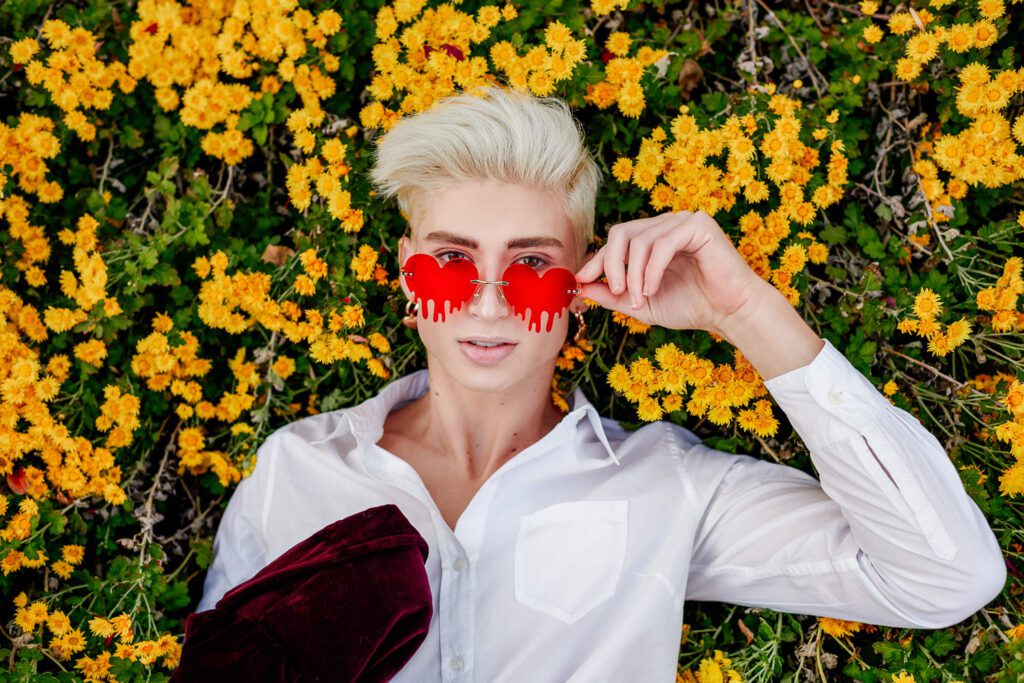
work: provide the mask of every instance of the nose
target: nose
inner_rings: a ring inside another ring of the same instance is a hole
[[[508,304],[503,291],[503,287],[508,284],[505,280],[487,280],[479,278],[470,281],[476,284],[476,289],[470,301],[469,308],[473,315],[480,317],[502,317],[508,313]]]

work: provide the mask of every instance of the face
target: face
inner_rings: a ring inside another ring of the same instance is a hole
[[[574,273],[581,267],[572,231],[558,197],[540,190],[492,181],[463,183],[421,201],[411,237],[402,237],[399,243],[399,261],[403,266],[411,254],[424,253],[435,257],[439,264],[465,257],[476,266],[479,280],[498,281],[507,267],[515,262],[535,269],[539,274],[559,266]],[[574,297],[569,307],[553,320],[550,332],[545,318],[539,332],[531,329],[503,300],[497,284],[481,284],[478,297],[469,299],[459,310],[445,314],[443,321],[423,317],[430,312],[427,301],[417,320],[417,329],[426,349],[432,373],[439,366],[459,382],[487,392],[509,386],[528,374],[540,372],[549,377],[566,338],[572,311],[587,309],[581,298]],[[471,338],[497,338],[511,343],[493,350],[473,347],[463,340]],[[413,298],[404,278],[399,278],[407,298]]]

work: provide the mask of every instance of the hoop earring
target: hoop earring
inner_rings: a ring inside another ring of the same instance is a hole
[[[586,324],[583,318],[582,312],[578,310],[574,312],[578,325],[578,329],[573,338],[574,342],[578,342],[583,335],[586,329]]]
[[[420,302],[410,299],[406,301],[405,310],[406,315],[402,319],[402,324],[412,329],[417,329],[417,317],[420,312]]]

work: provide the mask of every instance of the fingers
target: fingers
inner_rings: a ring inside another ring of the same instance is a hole
[[[582,284],[582,292],[579,297],[590,299],[597,302],[601,306],[607,309],[615,311],[626,312],[628,301],[628,294],[624,293],[618,295],[611,293],[607,284],[603,282],[594,282]]]
[[[582,283],[588,282],[597,278],[603,271],[604,246],[595,252],[587,263],[585,263],[575,275],[578,281]]]
[[[664,236],[672,233],[690,221],[695,214],[687,211],[665,213],[649,218],[635,220],[611,226],[606,242],[575,275],[581,284],[593,281],[603,272],[607,276],[609,294],[616,297],[616,305],[624,306],[628,300],[633,310],[642,308],[645,304],[644,297],[652,295],[656,291],[665,270],[680,248],[672,243],[682,240],[665,241]]]
[[[657,292],[666,269],[679,252],[688,252],[696,236],[695,226],[691,224],[684,225],[681,229],[669,231],[654,242],[651,251],[651,256],[646,265],[644,276],[645,296],[651,297]]]
[[[629,231],[621,225],[616,225],[610,229],[607,241],[603,248],[605,252],[603,262],[603,267],[612,293],[617,295],[622,293],[626,286],[625,262],[628,255],[630,240]]]
[[[644,296],[649,297],[655,295],[658,290],[662,278],[666,269],[675,256],[677,249],[671,244],[670,238],[666,237],[659,240],[653,245],[651,256],[647,263],[644,273]]]
[[[653,244],[652,240],[644,234],[634,238],[629,245],[629,261],[626,276],[631,305],[634,310],[642,307],[644,302],[644,279],[645,271],[644,267],[651,255]]]

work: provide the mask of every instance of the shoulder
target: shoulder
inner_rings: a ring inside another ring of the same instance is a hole
[[[314,445],[340,435],[350,433],[351,425],[348,408],[334,410],[307,416],[282,425],[268,436],[268,440],[273,438],[301,440]]]
[[[336,410],[307,416],[282,425],[269,434],[262,442],[257,453],[258,461],[263,461],[265,470],[268,461],[275,460],[285,453],[296,456],[314,454],[330,445],[330,450],[336,453],[338,446],[349,440],[354,447],[354,437],[347,409]]]
[[[703,442],[696,434],[682,426],[666,421],[655,423],[661,426],[670,445],[665,451],[668,457],[685,478],[701,489],[717,486],[729,471],[736,468],[745,469],[767,463],[752,455],[744,453],[731,453],[714,448]]]

